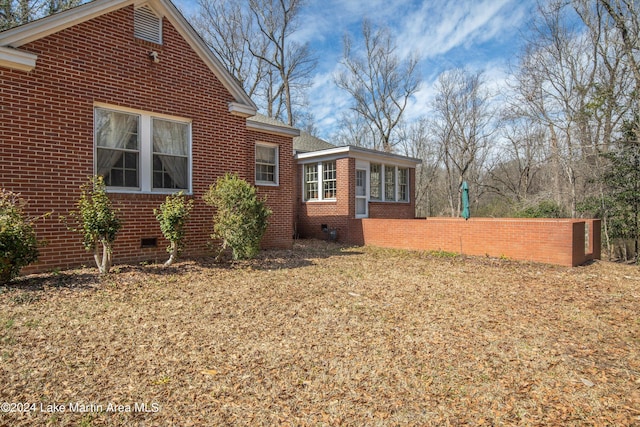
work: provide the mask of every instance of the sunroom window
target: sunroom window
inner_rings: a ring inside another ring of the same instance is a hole
[[[382,184],[381,174],[382,174],[381,170],[382,168],[380,164],[370,164],[370,199],[375,200],[382,200],[381,182]]]
[[[324,199],[335,199],[337,192],[337,184],[336,186],[337,178],[336,164],[334,160],[331,162],[323,162],[322,166],[323,168],[323,185]]]
[[[409,182],[408,169],[404,168],[398,168],[398,201],[406,202],[409,201]]]
[[[395,167],[389,166],[385,166],[385,200],[390,201],[395,201]]]
[[[304,201],[319,200],[324,200],[335,201],[337,194],[337,170],[335,161],[322,162],[304,165],[304,176],[303,180],[304,192]]]
[[[318,164],[310,164],[304,166],[304,192],[305,196],[304,198],[306,201],[311,200],[318,200]]]

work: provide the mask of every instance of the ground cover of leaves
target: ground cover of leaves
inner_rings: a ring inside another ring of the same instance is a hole
[[[345,247],[324,242],[302,241],[291,250],[263,252],[257,260],[220,265],[206,260],[184,261],[167,270],[155,265],[118,266],[113,274],[100,278],[90,269],[24,277],[11,287],[0,288],[0,401],[14,404],[0,412],[0,425],[140,426],[269,425],[529,425],[640,425],[640,268],[598,261],[587,266],[568,268],[448,254]]]

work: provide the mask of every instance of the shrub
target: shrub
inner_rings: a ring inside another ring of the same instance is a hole
[[[103,179],[100,175],[90,178],[89,182],[81,186],[81,196],[76,205],[78,210],[70,212],[70,216],[78,224],[69,229],[79,232],[83,237],[83,244],[85,249],[93,251],[96,264],[100,273],[109,273],[112,262],[112,245],[121,227],[121,222],[108,197]]]
[[[25,218],[23,209],[24,203],[19,197],[19,195],[6,190],[0,190],[0,284],[4,284],[17,277],[22,267],[36,261],[38,257],[38,244],[32,224],[32,220]]]
[[[216,211],[214,218],[214,231],[212,238],[222,240],[220,254],[229,246],[232,251],[233,259],[246,259],[254,257],[259,252],[259,245],[268,225],[267,220],[272,212],[266,206],[263,200],[258,200],[256,188],[236,175],[227,173],[224,177],[218,178],[215,185],[211,185],[208,191],[203,197],[206,203],[215,207]]]
[[[187,201],[182,191],[168,196],[167,195],[165,202],[161,204],[159,209],[154,209],[154,213],[160,224],[161,230],[164,236],[170,243],[166,250],[171,254],[169,258],[164,264],[165,268],[169,266],[176,260],[180,250],[182,249],[182,243],[185,232],[184,228],[193,206],[193,200]]]
[[[525,218],[563,218],[567,217],[566,213],[564,212],[563,208],[554,201],[546,200],[540,202],[536,205],[525,208],[516,213],[516,217]]]

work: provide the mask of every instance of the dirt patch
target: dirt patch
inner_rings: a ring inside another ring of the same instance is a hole
[[[0,425],[182,425],[640,425],[640,269],[601,261],[577,269],[447,254],[344,247],[323,242],[303,241],[290,251],[267,251],[258,260],[221,265],[204,260],[182,262],[169,269],[145,265],[119,266],[116,273],[99,279],[92,269],[26,277],[0,293],[0,402],[10,402],[9,413],[0,413]]]

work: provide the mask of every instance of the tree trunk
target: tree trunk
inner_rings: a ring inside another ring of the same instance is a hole
[[[171,246],[170,256],[168,260],[163,264],[163,267],[170,267],[177,258],[178,252],[178,246],[175,242],[171,242]]]

